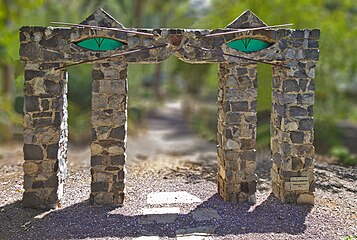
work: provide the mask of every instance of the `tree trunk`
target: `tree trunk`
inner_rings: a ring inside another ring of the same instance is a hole
[[[13,76],[14,72],[13,66],[7,63],[3,63],[2,65],[1,63],[1,69],[3,77],[2,78],[3,80],[1,88],[1,93],[10,97],[13,92],[14,80]]]
[[[135,0],[134,5],[134,27],[139,27],[137,28],[143,27],[144,13],[145,8],[146,4],[146,0]]]
[[[159,63],[155,65],[154,83],[153,85],[154,93],[158,101],[160,102],[164,101],[165,95],[161,85],[162,75],[162,69],[163,63]]]

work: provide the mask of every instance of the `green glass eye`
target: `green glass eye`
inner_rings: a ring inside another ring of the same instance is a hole
[[[272,45],[272,43],[270,43],[263,41],[255,39],[250,38],[246,38],[244,39],[234,40],[226,44],[231,48],[242,52],[247,52],[247,53],[259,51],[268,47]]]
[[[74,43],[78,46],[89,50],[101,51],[114,50],[119,48],[126,44],[124,43],[113,39],[107,38],[103,38],[93,37],[95,38],[90,38]]]

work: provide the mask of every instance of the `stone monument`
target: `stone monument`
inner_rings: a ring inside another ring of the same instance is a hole
[[[273,77],[271,127],[272,175],[272,191],[279,200],[288,203],[314,203],[314,172],[313,119],[315,64],[319,59],[318,41],[320,33],[317,29],[312,30],[274,29],[269,27],[253,13],[247,10],[224,29],[127,29],[100,8],[79,25],[68,27],[22,27],[20,31],[20,57],[25,64],[24,101],[24,184],[23,205],[27,207],[44,208],[55,208],[61,200],[66,176],[66,161],[68,133],[67,116],[67,88],[68,76],[65,66],[88,62],[92,63],[92,111],[91,174],[92,178],[90,199],[91,205],[122,205],[124,200],[125,156],[127,129],[127,64],[144,63],[158,63],[173,55],[183,61],[191,63],[218,63],[218,124],[217,129],[218,191],[224,200],[238,202],[255,201],[257,178],[255,171],[257,114],[256,110],[257,90],[257,62],[272,64]]]

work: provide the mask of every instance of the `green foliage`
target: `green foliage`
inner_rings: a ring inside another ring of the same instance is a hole
[[[212,141],[216,141],[217,137],[217,133],[216,129],[217,123],[217,111],[215,105],[211,104],[207,104],[197,103],[197,101],[189,98],[185,98],[185,100],[183,104],[185,120],[193,130],[197,132],[205,139]]]
[[[351,153],[348,148],[347,148],[343,146],[334,146],[330,151],[330,155],[335,157],[339,159],[340,162],[346,165],[353,165],[351,166],[357,165],[357,155],[351,154]]]
[[[21,97],[23,85],[22,67],[19,63],[18,51],[19,47],[18,30],[23,25],[47,26],[52,21],[80,22],[93,12],[97,7],[102,7],[127,27],[146,27],[150,28],[167,27],[194,28],[221,28],[227,25],[246,9],[250,9],[269,25],[294,22],[294,28],[321,28],[320,48],[321,52],[320,61],[317,66],[315,119],[317,148],[323,150],[340,145],[340,134],[334,123],[343,118],[357,122],[357,59],[354,54],[357,50],[357,2],[349,0],[304,0],[300,1],[288,0],[272,0],[268,1],[254,0],[243,0],[239,1],[221,0],[202,1],[198,4],[188,0],[181,1],[149,0],[108,0],[104,1],[94,0],[63,1],[53,0],[13,0],[11,1],[0,1],[0,64],[14,65],[15,73],[14,79],[16,88],[10,95],[17,98],[15,105],[17,112],[21,112]],[[167,89],[167,94],[177,96],[188,93],[198,100],[212,104],[216,100],[217,88],[217,64],[190,65],[171,58],[163,63],[160,82]],[[90,128],[90,108],[91,70],[89,66],[70,69],[69,96],[70,130],[73,134],[86,138],[87,134],[81,135]],[[145,86],[155,78],[156,65],[150,65],[130,65],[129,70],[129,109],[134,109],[133,112],[146,111],[156,104],[153,100],[155,95],[155,89]],[[259,83],[257,108],[259,112],[269,111],[271,107],[271,66],[258,64]],[[0,130],[7,129],[9,123],[14,122],[14,126],[19,126],[19,116],[13,109],[13,99],[0,95],[1,105]],[[215,113],[203,111],[209,115],[211,120],[202,115],[202,120],[197,116],[195,125],[203,131],[211,126],[216,117]],[[263,144],[267,143],[269,133],[267,124],[263,124],[258,127],[258,140]],[[129,125],[139,123],[145,114],[129,114]],[[0,131],[1,136],[10,131]]]
[[[0,142],[12,139],[12,134],[15,127],[19,128],[22,124],[22,116],[19,114],[15,112],[11,98],[4,96],[0,96]]]
[[[257,139],[256,145],[257,149],[262,148],[268,148],[270,145],[270,123],[263,123],[257,126],[256,140]]]
[[[357,235],[353,236],[342,237],[341,240],[357,240]]]
[[[322,153],[327,151],[333,147],[333,146],[337,146],[341,145],[341,141],[342,135],[341,131],[337,128],[335,120],[333,118],[321,117],[319,118],[315,118],[315,139],[314,143],[317,151]]]

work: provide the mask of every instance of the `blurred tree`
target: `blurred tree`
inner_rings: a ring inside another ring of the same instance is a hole
[[[14,90],[14,60],[18,59],[18,43],[18,24],[21,20],[22,14],[27,11],[34,9],[40,5],[41,5],[42,1],[40,0],[20,1],[22,0],[0,0],[0,30],[1,34],[0,43],[0,70],[2,74],[1,78],[2,82],[1,87],[1,92],[3,96],[6,95],[7,97],[11,96]]]
[[[268,1],[254,0],[243,0],[235,2],[227,0],[185,0],[181,1],[147,0],[80,0],[76,1],[54,0],[0,0],[0,74],[1,78],[0,91],[0,100],[8,103],[1,105],[0,129],[2,124],[15,121],[11,102],[13,97],[22,93],[22,68],[18,60],[18,50],[19,46],[18,29],[23,25],[30,25],[47,26],[52,21],[80,22],[93,12],[96,8],[101,7],[107,11],[127,27],[135,27],[160,28],[165,27],[196,28],[220,28],[225,26],[246,9],[250,9],[269,25],[294,22],[294,28],[321,28],[320,48],[321,52],[320,61],[318,65],[316,81],[317,88],[316,109],[316,123],[325,124],[339,118],[357,118],[356,94],[357,88],[357,59],[354,54],[357,50],[357,2],[352,0],[272,0]],[[146,105],[149,101],[141,100],[153,96],[158,98],[162,84],[175,80],[179,77],[186,87],[182,91],[187,91],[198,99],[215,101],[215,96],[217,81],[217,68],[216,64],[193,67],[172,58],[160,65],[130,65],[129,70],[129,87],[136,91],[129,91],[129,106]],[[83,120],[88,118],[90,99],[82,89],[90,89],[91,82],[85,72],[90,71],[88,65],[86,70],[73,69],[70,75],[71,80],[69,86],[71,115],[74,122],[81,116]],[[269,94],[263,94],[259,92],[258,106],[259,110],[270,110],[270,104],[266,104]],[[154,94],[142,87],[143,78],[154,78]],[[264,86],[270,78],[270,71],[262,69],[259,73],[261,78],[266,80],[259,84]],[[170,84],[171,88],[177,88],[177,84]],[[330,128],[318,127],[322,130]]]

